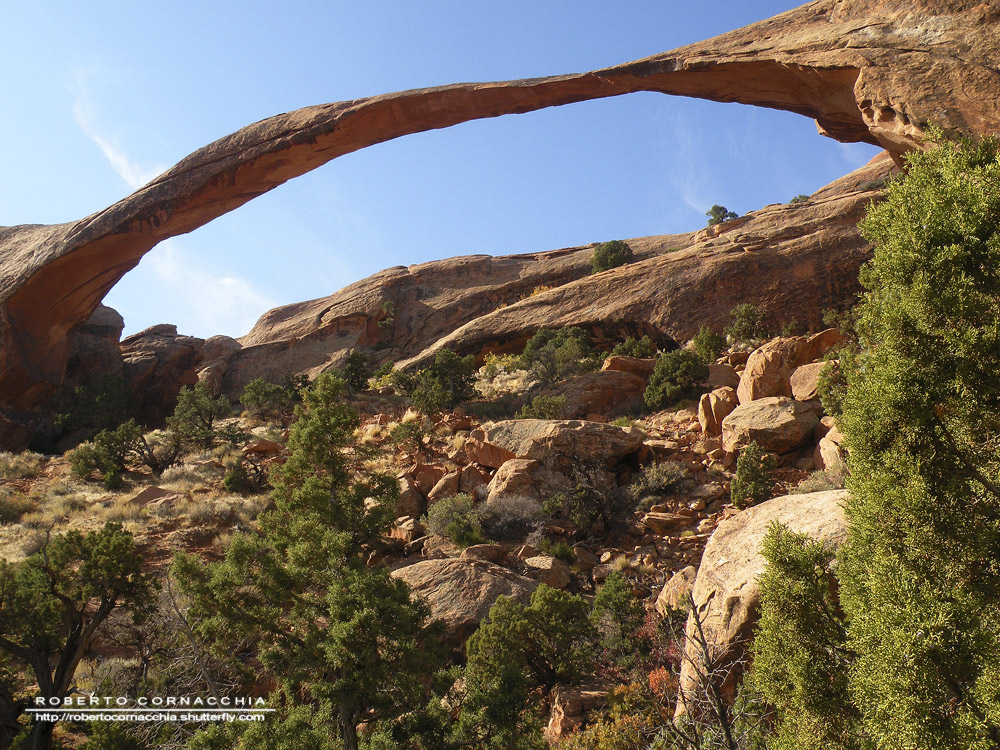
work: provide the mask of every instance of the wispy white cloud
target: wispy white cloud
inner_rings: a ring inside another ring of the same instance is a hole
[[[74,77],[74,99],[73,116],[76,123],[87,137],[96,144],[112,168],[131,189],[135,190],[149,182],[164,171],[167,166],[159,165],[144,166],[131,160],[119,146],[114,138],[110,138],[100,132],[95,124],[95,118],[87,84],[87,74],[82,71],[76,71]]]

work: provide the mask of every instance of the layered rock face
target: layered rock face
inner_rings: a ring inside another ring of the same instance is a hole
[[[79,221],[49,226],[27,225],[0,229],[0,448],[22,447],[34,429],[39,413],[63,379],[74,333],[89,317],[109,289],[159,241],[192,230],[291,179],[344,154],[400,136],[472,120],[645,90],[784,109],[814,118],[822,132],[843,141],[864,141],[885,147],[894,156],[919,145],[928,123],[960,132],[993,132],[1000,123],[1000,104],[994,95],[1000,81],[994,58],[1000,9],[971,0],[907,1],[818,0],[797,9],[715,38],[645,59],[588,73],[488,84],[459,84],[310,107],[257,122],[196,152],[146,186],[107,209]],[[687,273],[693,273],[698,257],[688,257]],[[640,278],[622,278],[622,283],[640,283]]]

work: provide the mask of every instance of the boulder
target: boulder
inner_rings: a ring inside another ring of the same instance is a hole
[[[655,604],[655,609],[662,616],[666,616],[670,611],[684,610],[688,605],[687,597],[693,590],[697,574],[697,567],[690,565],[676,572],[665,584],[658,595]]]
[[[648,381],[648,380],[654,369],[656,360],[655,358],[641,358],[619,355],[611,355],[604,360],[601,369],[605,371],[618,371],[634,375]]]
[[[813,454],[813,465],[816,470],[820,470],[843,474],[846,472],[846,463],[844,455],[840,445],[832,440],[828,437],[824,437],[817,445]]]
[[[708,365],[709,373],[704,385],[712,390],[725,387],[735,389],[739,386],[740,376],[732,365],[723,363]]]
[[[460,472],[453,471],[446,474],[440,479],[434,485],[427,495],[428,505],[432,504],[440,499],[454,495],[458,493],[460,488]]]
[[[424,496],[428,495],[437,484],[448,472],[443,466],[435,464],[427,464],[417,461],[414,465],[407,470],[407,474],[413,478],[416,487]]]
[[[790,373],[786,360],[779,347],[769,347],[765,345],[752,352],[740,377],[737,393],[740,404],[745,404],[758,399],[777,396],[791,397]]]
[[[544,733],[547,740],[554,745],[567,733],[580,726],[585,720],[587,713],[604,707],[607,703],[612,686],[600,680],[591,680],[583,684],[571,686],[556,685],[550,693],[551,710],[549,721]]]
[[[432,619],[443,621],[447,641],[454,646],[460,646],[486,616],[499,596],[507,596],[526,605],[538,583],[488,561],[466,558],[425,560],[393,571],[391,575],[407,583],[415,595],[426,601],[430,607]]]
[[[843,489],[816,493],[783,496],[765,502],[722,520],[710,538],[699,566],[692,593],[710,651],[720,669],[725,670],[737,665],[744,656],[759,614],[759,593],[757,578],[764,571],[765,562],[760,553],[762,541],[772,523],[784,524],[792,530],[837,547],[846,539],[847,523],[842,507],[848,495]],[[694,626],[693,613],[688,620],[687,658],[682,660],[680,687],[687,695],[695,695],[699,687],[699,677],[691,661],[701,657],[690,638]],[[730,694],[739,675],[734,668],[727,681],[726,687]]]
[[[569,480],[562,474],[546,467],[539,461],[531,459],[512,459],[499,468],[487,487],[487,503],[493,502],[504,495],[518,495],[534,499],[540,502],[556,493],[567,491],[571,486]]]
[[[566,403],[561,416],[566,419],[585,419],[591,414],[605,415],[627,406],[636,407],[640,405],[648,382],[643,377],[627,372],[608,369],[587,373],[543,389],[538,395],[553,397],[565,397]]]
[[[468,493],[473,493],[489,483],[490,479],[488,474],[473,464],[468,464],[461,469],[459,488],[461,492]]]
[[[498,422],[484,430],[486,440],[522,458],[537,459],[550,468],[568,468],[579,463],[612,466],[626,456],[638,451],[643,442],[643,434],[637,429],[577,420],[556,420],[523,419]]]
[[[488,442],[481,438],[485,435],[481,429],[474,431],[468,440],[464,444],[464,449],[469,460],[475,463],[492,468],[499,468],[507,461],[516,457],[514,452]],[[476,437],[477,432],[481,437]]]
[[[499,565],[503,563],[507,556],[507,551],[501,544],[482,544],[472,545],[463,550],[461,557],[464,559],[469,559],[484,560]]]
[[[653,533],[662,536],[669,534],[687,526],[695,520],[692,516],[683,514],[664,512],[649,512],[644,515],[642,519],[642,524]]]
[[[781,454],[789,453],[798,449],[811,438],[819,419],[814,409],[805,403],[782,397],[768,397],[742,404],[725,417],[722,424],[723,448],[728,452],[736,451],[752,442],[756,442],[766,451]]]
[[[425,498],[418,490],[412,477],[406,474],[404,474],[398,478],[400,493],[396,506],[396,516],[410,516],[419,517],[425,512],[426,508]]]
[[[827,363],[817,362],[797,367],[791,375],[790,382],[793,399],[800,401],[810,401],[818,398],[817,392],[820,372]]]
[[[702,395],[698,409],[698,420],[704,435],[720,435],[722,430],[722,422],[739,404],[736,392],[730,387],[722,387]]]
[[[842,343],[844,337],[837,329],[831,328],[817,333],[808,338],[800,350],[798,355],[793,363],[793,367],[798,367],[819,360],[828,352]]]
[[[528,569],[529,576],[553,588],[562,589],[567,587],[572,581],[572,576],[570,568],[566,563],[552,556],[543,554],[527,558],[524,562]]]

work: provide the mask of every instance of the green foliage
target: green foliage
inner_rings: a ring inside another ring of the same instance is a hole
[[[91,442],[81,445],[68,454],[68,459],[75,475],[83,479],[88,479],[95,473],[99,474],[108,490],[121,486],[121,476],[131,463],[144,464],[157,477],[177,460],[181,447],[179,437],[174,432],[155,433],[147,437],[132,419],[113,430],[101,430]]]
[[[563,561],[571,565],[576,561],[576,555],[572,547],[569,543],[563,540],[553,540],[546,538],[541,541],[538,545],[538,549],[542,552]]]
[[[846,507],[851,528],[838,570],[849,627],[848,645],[858,654],[850,673],[852,695],[862,714],[863,726],[879,747],[924,749],[945,747],[984,748],[1000,744],[1000,564],[1000,375],[995,354],[1000,350],[1000,163],[996,139],[940,144],[930,151],[909,154],[907,178],[889,184],[883,201],[872,207],[861,224],[862,234],[877,247],[872,261],[862,269],[860,280],[867,290],[857,311],[862,350],[848,374],[848,388],[839,424],[847,439],[850,499]]]
[[[865,748],[870,746],[861,729],[858,710],[852,705],[848,682],[848,673],[853,656],[846,647],[846,624],[835,597],[834,554],[830,547],[774,523],[764,539],[761,551],[768,564],[760,578],[761,615],[752,649],[753,654],[751,680],[776,712],[774,746],[780,750],[803,750],[833,748]]]
[[[393,521],[399,485],[394,477],[382,475],[352,476],[347,456],[360,418],[345,402],[346,387],[342,379],[324,372],[305,393],[287,444],[291,452],[285,464],[272,470],[274,509],[258,517],[259,535],[234,535],[222,562],[210,565],[183,554],[174,559],[173,571],[184,593],[192,599],[191,615],[202,635],[224,654],[240,650],[247,641],[255,642],[262,672],[277,685],[271,698],[285,707],[267,731],[279,733],[283,743],[305,735],[289,729],[300,724],[319,734],[334,728],[345,748],[358,748],[357,726],[363,721],[373,728],[413,711],[426,700],[425,680],[438,659],[440,635],[428,625],[428,606],[412,599],[405,583],[391,577],[386,567],[369,567],[366,563]]]
[[[790,200],[789,199],[789,204],[795,204],[804,203],[809,201],[810,196],[805,194],[800,194],[795,196]]]
[[[712,226],[734,219],[739,218],[739,214],[729,210],[723,206],[715,204],[705,214],[708,219],[707,225]]]
[[[690,471],[683,462],[668,460],[650,464],[644,467],[638,479],[630,488],[630,494],[637,500],[653,496],[660,496],[675,493],[689,487],[692,483]]]
[[[64,396],[58,412],[54,418],[54,426],[60,432],[65,434],[82,429],[113,429],[128,419],[135,409],[135,399],[124,377],[107,375],[98,378],[90,383],[76,387],[69,396]]]
[[[542,507],[536,499],[523,495],[511,493],[504,493],[477,508],[477,514],[484,531],[491,539],[522,542],[529,533],[536,530],[545,519]]]
[[[597,273],[630,263],[634,260],[634,255],[630,246],[624,241],[617,240],[599,244],[595,249],[591,261],[593,273]]]
[[[343,376],[346,383],[353,392],[357,392],[364,391],[368,386],[368,381],[372,374],[369,360],[365,353],[359,349],[353,349],[348,356],[343,367]]]
[[[255,491],[257,488],[249,473],[245,462],[242,458],[234,463],[226,472],[223,478],[223,486],[228,492],[238,494],[249,494]]]
[[[436,353],[434,361],[430,367],[418,371],[413,375],[393,371],[390,377],[394,378],[392,386],[397,387],[410,397],[415,406],[425,412],[437,411],[455,406],[473,397],[474,393],[474,358],[471,354],[461,358],[450,349],[441,349]]]
[[[63,699],[73,688],[76,669],[101,627],[115,609],[129,609],[135,613],[141,612],[150,604],[155,588],[153,577],[142,572],[143,558],[136,549],[132,536],[115,523],[108,523],[102,529],[84,534],[74,531],[47,539],[40,550],[19,563],[0,562],[0,652],[17,667],[30,670],[37,684],[37,696]],[[32,724],[29,743],[36,748],[51,747],[52,722],[37,721]],[[4,718],[16,719],[25,706]]]
[[[527,419],[531,418],[553,420],[561,419],[565,412],[567,400],[565,395],[555,396],[546,396],[542,395],[534,397],[530,403],[522,406],[515,416],[519,419]]]
[[[423,422],[417,420],[409,422],[402,422],[395,426],[390,432],[390,438],[396,445],[414,452],[420,452],[423,448],[423,439],[427,434],[427,430]]]
[[[577,327],[567,327],[559,329],[539,329],[528,341],[520,358],[521,367],[536,377],[546,381],[555,381],[594,369],[597,365],[597,359],[594,355],[584,330]]]
[[[599,635],[600,645],[613,662],[621,666],[632,667],[648,643],[637,635],[644,622],[645,611],[640,600],[636,597],[631,583],[619,571],[614,571],[606,579],[594,599],[590,615],[590,620]]]
[[[657,348],[655,343],[650,336],[644,335],[639,339],[630,336],[626,338],[624,342],[617,343],[611,351],[611,355],[627,356],[641,358],[651,358],[655,356],[657,352]]]
[[[708,364],[714,363],[726,347],[726,339],[721,335],[716,333],[706,326],[702,326],[694,337],[693,340],[695,348],[695,352],[702,360]]]
[[[215,438],[214,424],[216,420],[229,414],[231,410],[230,402],[223,396],[213,397],[209,388],[204,382],[198,382],[191,388],[186,386],[181,388],[173,415],[167,419],[167,423],[182,440],[194,442],[204,448],[210,448]]]
[[[853,348],[845,348],[840,350],[837,360],[829,357],[818,375],[817,392],[825,413],[832,416],[840,416],[843,411],[843,403],[846,396],[849,370],[856,365],[856,353]]]
[[[277,420],[292,409],[294,394],[290,389],[284,386],[268,382],[259,377],[247,383],[240,398],[240,402],[248,418],[260,420]]]
[[[32,504],[28,497],[18,492],[12,492],[4,488],[0,488],[0,524],[7,524],[15,522],[25,513],[30,509]]]
[[[482,543],[484,539],[482,527],[475,510],[472,496],[464,492],[439,500],[430,506],[424,523],[431,532],[443,535],[461,547]]]
[[[618,493],[601,466],[576,464],[571,471],[572,489],[557,493],[543,500],[542,507],[545,513],[551,517],[568,521],[584,533],[597,532],[610,529],[621,517],[623,493]]]
[[[659,409],[671,406],[687,394],[693,393],[694,389],[708,377],[708,367],[696,353],[681,349],[676,349],[662,354],[658,357],[644,395],[645,402],[650,408]]]
[[[491,609],[488,617],[468,641],[469,679],[516,664],[527,676],[527,686],[550,688],[554,685],[572,683],[587,674],[593,664],[595,631],[588,618],[587,605],[579,596],[541,584],[532,595],[527,607],[506,597],[500,597]]]
[[[772,495],[774,483],[769,473],[774,469],[774,459],[755,442],[751,443],[741,449],[737,458],[736,470],[731,482],[730,494],[732,505],[742,509],[769,499]]]
[[[752,343],[767,337],[768,333],[764,312],[756,306],[750,303],[743,303],[733,308],[730,312],[730,324],[726,327],[725,332],[733,341],[740,343]]]

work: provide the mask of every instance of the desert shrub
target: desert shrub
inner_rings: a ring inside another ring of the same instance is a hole
[[[736,470],[731,483],[730,495],[732,504],[736,507],[742,509],[769,499],[772,493],[774,484],[770,474],[774,466],[773,458],[768,454],[756,442],[752,442],[740,451],[737,460]]]
[[[294,393],[287,387],[265,381],[263,378],[256,378],[247,384],[240,398],[240,402],[247,417],[254,419],[265,420],[279,419],[283,415],[291,411],[294,398]]]
[[[364,391],[368,386],[368,381],[372,374],[368,358],[362,350],[358,349],[354,349],[349,354],[342,369],[344,379],[350,389],[355,392]]]
[[[513,393],[505,393],[494,399],[470,402],[463,406],[467,414],[483,421],[496,421],[514,418],[518,409],[517,405],[518,397]]]
[[[570,476],[572,483],[571,489],[556,493],[543,501],[542,506],[544,513],[550,517],[568,521],[585,533],[598,533],[601,529],[610,530],[621,519],[623,507],[623,495],[618,492],[612,480],[600,466],[577,464],[571,469]]]
[[[167,419],[168,426],[183,440],[193,442],[203,447],[211,447],[215,437],[214,424],[217,419],[227,416],[231,410],[231,405],[224,396],[214,397],[206,383],[199,382],[190,388],[186,386],[181,388],[173,415]]]
[[[817,394],[826,414],[832,416],[840,416],[843,411],[844,401],[847,392],[848,374],[855,361],[855,351],[850,348],[846,348],[837,353],[838,359],[828,358],[826,363],[820,371],[817,384]]]
[[[702,326],[693,339],[695,353],[706,363],[714,363],[726,347],[726,339],[721,335],[716,333],[706,326]]]
[[[415,421],[402,422],[395,426],[390,432],[390,439],[397,445],[403,448],[413,451],[420,451],[423,447],[423,440],[427,432],[426,428],[423,422],[414,420]]]
[[[446,537],[456,544],[463,547],[484,542],[483,527],[475,510],[472,495],[460,493],[453,496],[441,499],[430,506],[424,524],[432,532]]]
[[[130,453],[134,448],[138,429],[133,420],[113,430],[101,430],[90,442],[79,446],[67,455],[73,473],[82,479],[88,479],[95,473],[99,474],[107,489],[115,489],[121,485],[121,474],[125,471]]]
[[[490,379],[495,378],[502,373],[511,373],[518,369],[519,364],[518,357],[512,354],[496,354],[491,352],[485,355],[484,364],[481,370],[483,376]]]
[[[563,540],[555,540],[544,538],[538,542],[537,546],[540,551],[553,557],[569,564],[573,564],[576,560],[576,555],[571,545],[567,542]]]
[[[580,327],[567,327],[559,329],[539,329],[527,342],[520,358],[521,367],[527,370],[535,377],[548,381],[564,379],[573,375],[594,369],[597,365],[598,361],[591,348],[586,333]]]
[[[729,210],[724,206],[715,204],[705,214],[708,219],[707,226],[713,226],[722,223],[726,221],[738,218],[739,214]]]
[[[426,412],[437,411],[454,406],[473,397],[474,393],[474,358],[471,354],[461,358],[450,349],[442,349],[437,352],[431,365],[412,374],[394,370],[388,377],[394,389],[407,395],[416,407]]]
[[[800,194],[793,197],[789,202],[789,204],[798,204],[808,202],[809,196],[805,194]]]
[[[644,400],[649,407],[654,409],[668,407],[688,393],[692,393],[695,387],[708,377],[708,367],[697,354],[681,349],[677,349],[662,354],[658,357],[644,395]]]
[[[517,413],[516,418],[523,419],[541,419],[556,420],[561,418],[565,412],[567,400],[565,395],[555,396],[543,396],[535,396],[530,403],[523,405]]]
[[[591,260],[593,273],[597,273],[630,263],[634,260],[634,255],[630,246],[623,241],[617,240],[600,244],[596,247]]]
[[[545,517],[541,506],[536,499],[518,494],[511,493],[501,495],[482,505],[477,511],[482,528],[489,538],[507,541],[520,541],[540,526]]]
[[[621,572],[613,571],[604,582],[594,599],[590,615],[590,619],[599,635],[601,645],[613,662],[626,666],[633,666],[642,648],[646,643],[636,634],[644,623],[645,611],[640,600],[635,596],[632,583],[625,578]]]
[[[765,314],[761,309],[751,303],[743,303],[730,310],[730,324],[726,327],[725,332],[733,341],[740,343],[750,343],[767,337],[768,333],[765,321]]]
[[[64,434],[83,429],[113,429],[128,419],[135,409],[135,399],[124,377],[107,375],[100,377],[90,383],[76,387],[72,392],[64,396],[53,421],[56,430]]]
[[[21,453],[0,452],[0,479],[19,479],[37,477],[45,457],[41,455],[25,451]]]
[[[21,493],[11,491],[5,488],[0,488],[0,524],[7,524],[15,522],[20,519],[20,517],[31,509],[32,504],[29,498]]]
[[[240,427],[238,422],[233,421],[222,426],[216,433],[219,439],[235,448],[241,447],[247,443],[250,438],[250,433],[244,430]]]
[[[649,335],[644,335],[640,338],[628,337],[624,341],[617,344],[611,350],[611,355],[628,356],[642,358],[653,358],[656,354],[657,348],[655,343]]]
[[[223,480],[223,486],[228,492],[236,494],[249,494],[257,491],[258,487],[251,477],[245,462],[242,458],[235,462],[225,474]]]
[[[831,471],[819,470],[813,472],[807,477],[803,479],[794,487],[789,490],[787,494],[803,494],[830,490],[843,489],[845,478],[841,472],[837,471]]]
[[[639,478],[630,488],[631,495],[636,499],[640,499],[650,496],[664,495],[676,493],[692,484],[690,471],[684,463],[668,460],[651,464],[643,468]]]

